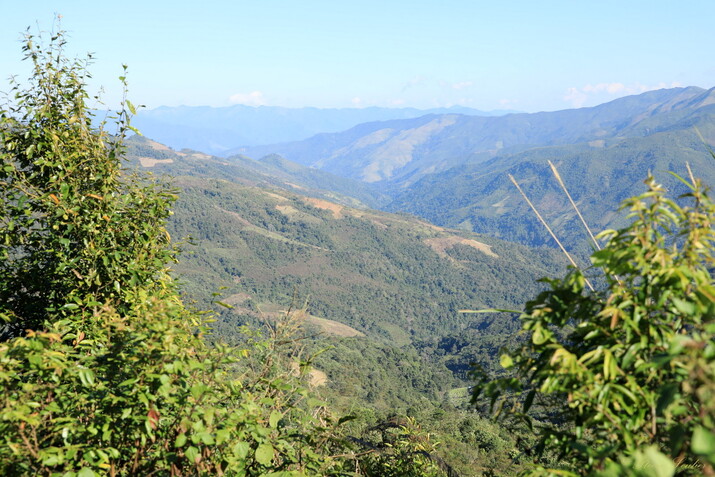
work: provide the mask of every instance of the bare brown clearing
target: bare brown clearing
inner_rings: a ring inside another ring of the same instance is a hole
[[[456,236],[452,236],[448,237],[426,239],[424,242],[438,254],[443,257],[447,257],[446,251],[458,244],[466,245],[474,248],[491,257],[498,257],[498,255],[491,250],[491,246],[477,241]]]
[[[322,199],[312,198],[305,198],[305,201],[309,204],[317,208],[331,211],[335,219],[339,219],[343,217],[342,210],[343,212],[344,207],[338,204],[327,201]]]

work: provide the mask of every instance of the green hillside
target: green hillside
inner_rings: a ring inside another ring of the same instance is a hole
[[[460,469],[460,475],[476,475],[477,469],[510,466],[506,450],[498,455],[472,452],[481,443],[471,434],[476,428],[482,437],[510,450],[517,446],[513,436],[478,418],[467,407],[468,372],[475,361],[490,369],[501,346],[512,341],[518,326],[512,314],[475,315],[459,313],[459,309],[486,307],[516,308],[544,287],[536,280],[547,275],[562,275],[566,261],[551,248],[534,249],[485,236],[438,227],[411,216],[350,207],[351,198],[340,197],[342,204],[323,199],[330,194],[297,186],[298,177],[290,178],[290,185],[275,177],[264,176],[249,159],[245,170],[232,163],[187,151],[180,154],[136,137],[130,160],[160,175],[171,172],[173,185],[180,191],[168,229],[175,241],[187,237],[179,263],[173,267],[186,297],[204,309],[213,307],[214,292],[220,291],[220,300],[233,308],[220,308],[209,339],[241,344],[245,339],[242,326],[273,323],[290,308],[305,306],[306,348],[322,352],[315,361],[315,391],[328,399],[336,409],[362,416],[355,433],[365,432],[366,423],[378,424],[396,414],[415,416],[445,443],[441,455]],[[274,157],[264,161],[300,171],[304,169]],[[147,160],[150,153],[161,157],[157,163]]]
[[[497,117],[479,117],[454,114],[444,115],[427,115],[420,118],[366,123],[339,133],[320,134],[303,141],[247,148],[243,152],[250,157],[259,157],[271,153],[277,153],[293,161],[342,176],[364,181],[405,187],[425,176],[442,172],[459,165],[480,163],[494,157],[502,157],[537,147],[545,147],[631,137],[639,137],[670,129],[676,124],[691,120],[703,111],[712,111],[712,92],[695,87],[658,90],[622,98],[595,107],[526,114],[513,114]]]
[[[223,294],[235,301],[242,297],[237,310],[257,310],[269,303],[288,307],[295,291],[301,299],[308,299],[310,314],[346,324],[365,334],[402,343],[434,334],[456,332],[470,324],[457,310],[467,307],[512,307],[537,291],[536,279],[555,272],[564,264],[552,250],[536,250],[466,233],[461,235],[410,217],[347,207],[320,199],[296,195],[284,190],[259,188],[226,181],[182,176],[173,180],[182,190],[171,225],[173,237],[191,236],[192,240],[176,270],[184,279],[190,295],[200,299],[221,287],[227,287]]]
[[[407,215],[398,215],[345,205],[362,203],[349,197],[309,188],[304,167],[273,156],[259,162],[243,159],[243,165],[189,151],[179,153],[142,138],[132,138],[129,158],[158,174],[170,174],[172,183],[181,191],[170,226],[173,238],[192,237],[177,268],[191,297],[205,303],[214,291],[222,287],[225,298],[243,313],[289,305],[296,294],[301,300],[308,299],[310,315],[343,323],[369,336],[404,343],[434,335],[455,332],[471,325],[458,309],[481,307],[513,307],[540,289],[534,280],[559,271],[564,261],[550,249],[537,250],[477,235],[441,228]],[[297,171],[291,178],[288,173],[269,175],[267,170],[277,164],[281,170]]]
[[[522,153],[495,158],[484,164],[463,166],[426,177],[403,192],[387,208],[409,212],[441,225],[490,234],[533,245],[554,243],[509,179],[508,173],[514,177],[560,238],[572,247],[588,249],[585,232],[549,167],[547,161],[555,164],[589,225],[597,232],[606,228],[624,225],[623,217],[616,212],[621,201],[644,190],[643,179],[650,170],[663,183],[677,194],[685,192],[684,186],[667,171],[687,175],[685,163],[689,163],[695,173],[711,184],[715,183],[715,170],[708,149],[692,126],[696,125],[708,141],[712,141],[715,117],[708,114],[673,129],[643,137],[531,149]]]

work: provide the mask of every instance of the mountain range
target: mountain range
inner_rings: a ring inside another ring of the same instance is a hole
[[[552,174],[548,160],[557,167],[581,211],[595,232],[625,223],[625,213],[618,213],[619,202],[644,190],[642,182],[650,171],[676,195],[684,191],[684,186],[668,172],[686,175],[685,162],[708,183],[715,183],[715,168],[708,149],[715,141],[715,91],[694,87],[659,90],[619,99],[596,107],[543,113],[483,117],[454,114],[430,114],[416,118],[367,122],[338,133],[321,133],[305,140],[243,148],[243,153],[222,158],[191,150],[176,151],[145,138],[132,138],[131,154],[146,167],[160,168],[174,176],[280,189],[280,197],[304,196],[356,210],[378,209],[417,216],[436,226],[484,234],[532,246],[555,245],[510,180],[510,174],[568,247],[587,255],[590,247],[575,213]]]
[[[456,165],[483,162],[496,156],[503,156],[538,147],[583,143],[591,143],[592,147],[601,147],[609,140],[650,135],[676,126],[715,102],[715,93],[696,87],[659,90],[622,98],[595,107],[529,114],[512,114],[496,117],[483,117],[454,114],[430,114],[415,118],[373,122],[359,125],[343,132],[317,135],[302,141],[243,148],[240,152],[251,157],[259,157],[271,153],[277,153],[290,160],[312,167],[369,182],[383,182],[401,185],[410,184],[423,175],[444,171]]]
[[[133,120],[133,124],[149,137],[176,149],[190,148],[212,154],[226,155],[227,150],[234,153],[242,147],[305,139],[318,133],[337,132],[361,123],[380,120],[413,118],[429,114],[443,114],[448,113],[483,116],[500,115],[515,112],[506,110],[487,112],[461,106],[424,110],[409,108],[316,108],[312,107],[296,108],[261,106],[234,105],[227,107],[190,106],[168,107],[164,106],[149,110],[140,110]]]
[[[597,231],[625,223],[627,219],[617,206],[625,198],[645,191],[642,180],[652,171],[674,197],[687,190],[670,172],[686,175],[685,164],[708,183],[715,183],[715,161],[708,150],[715,141],[715,92],[693,87],[657,91],[620,99],[597,107],[545,113],[482,117],[450,113],[363,123],[338,132],[318,134],[304,140],[226,150],[224,158],[189,148],[177,150],[142,136],[130,137],[126,149],[130,164],[169,178],[180,193],[168,228],[172,237],[183,241],[181,259],[173,268],[187,300],[206,310],[218,291],[223,308],[216,311],[211,340],[241,344],[243,324],[269,324],[290,309],[300,309],[308,346],[319,354],[313,362],[321,393],[343,409],[372,416],[399,413],[418,416],[445,443],[443,450],[464,475],[479,475],[486,455],[498,458],[488,468],[505,468],[519,440],[501,428],[471,434],[475,413],[467,407],[472,363],[496,372],[500,350],[519,341],[516,313],[463,314],[460,309],[519,309],[546,286],[538,278],[563,276],[567,263],[510,180],[511,175],[582,265],[590,247],[573,210],[551,172],[548,161],[556,166],[588,223]],[[498,441],[502,451],[475,451]],[[598,269],[586,272],[599,287]]]
[[[440,225],[495,235],[533,245],[553,243],[508,178],[509,173],[523,184],[526,193],[562,236],[575,247],[585,243],[574,212],[551,174],[547,161],[551,160],[572,187],[571,193],[596,231],[622,223],[624,218],[616,212],[620,201],[643,190],[642,182],[650,171],[662,182],[678,191],[678,181],[665,172],[684,174],[686,161],[709,183],[715,183],[715,174],[708,148],[715,140],[715,91],[694,87],[659,90],[622,98],[591,108],[529,114],[512,114],[496,117],[477,117],[454,114],[430,115],[417,118],[366,123],[338,133],[320,134],[302,141],[243,148],[242,154],[253,157],[276,154],[305,166],[377,186],[377,190],[392,197],[385,210],[413,213]]]

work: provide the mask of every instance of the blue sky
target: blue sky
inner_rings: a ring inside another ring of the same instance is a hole
[[[484,110],[513,109],[532,112],[594,105],[622,96],[664,87],[693,85],[708,88],[715,86],[715,1],[634,0],[602,1],[354,0],[154,1],[93,2],[81,0],[47,1],[4,1],[0,21],[0,91],[6,91],[9,75],[27,76],[28,66],[20,61],[21,33],[29,26],[33,32],[51,30],[57,13],[62,15],[61,26],[69,32],[68,52],[75,56],[94,51],[97,59],[91,68],[96,86],[103,85],[106,103],[115,103],[121,91],[117,79],[125,62],[129,68],[130,99],[147,107],[187,105],[227,106],[233,104],[330,107],[407,106],[422,108],[462,105]]]

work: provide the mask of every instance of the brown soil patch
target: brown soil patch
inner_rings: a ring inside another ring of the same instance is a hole
[[[275,207],[278,211],[287,216],[290,216],[295,215],[300,213],[300,211],[292,206],[290,205],[276,205]]]
[[[311,205],[317,208],[331,211],[335,219],[339,219],[343,217],[342,210],[343,212],[344,207],[338,204],[333,203],[322,199],[312,198],[305,198],[305,201]]]
[[[491,250],[491,246],[477,241],[456,236],[451,236],[449,237],[425,239],[425,243],[433,249],[438,255],[445,257],[447,256],[446,251],[458,244],[470,246],[491,257],[498,257],[498,255]]]
[[[138,159],[143,167],[149,168],[153,167],[157,164],[169,164],[175,161],[172,159],[157,159],[145,157],[139,157]]]
[[[331,320],[317,317],[312,315],[307,315],[306,320],[308,323],[318,327],[325,333],[332,336],[347,337],[361,337],[365,336],[363,333],[347,325]]]
[[[154,149],[158,150],[167,151],[172,151],[170,150],[172,149],[165,145],[152,140],[147,140],[147,145],[148,145]]]
[[[317,369],[312,369],[309,374],[310,374],[310,385],[314,387],[326,385],[327,381],[327,374],[324,372]]]
[[[364,333],[342,323],[336,321],[318,317],[307,313],[301,310],[292,312],[300,315],[296,315],[307,324],[314,326],[324,333],[332,336],[345,337],[365,337]],[[262,303],[258,305],[262,315],[270,320],[278,320],[283,315],[284,317],[287,312],[282,306],[270,303]]]
[[[281,195],[274,193],[266,191],[263,191],[263,193],[280,201],[287,201],[289,200],[285,197]]]
[[[239,293],[231,295],[225,298],[222,302],[232,306],[237,305],[243,303],[249,299],[250,299],[250,295],[243,293]]]
[[[308,382],[310,387],[314,388],[319,386],[323,386],[327,384],[327,374],[324,372],[314,368],[312,368],[308,373]],[[291,368],[292,372],[295,376],[299,376],[299,364],[295,362],[291,363]]]
[[[301,190],[306,190],[306,188],[289,182],[285,182],[285,184],[296,189]]]
[[[214,207],[222,212],[223,212],[234,218],[240,223],[245,226],[253,227],[253,225],[237,213],[236,212],[230,211],[214,205]]]

